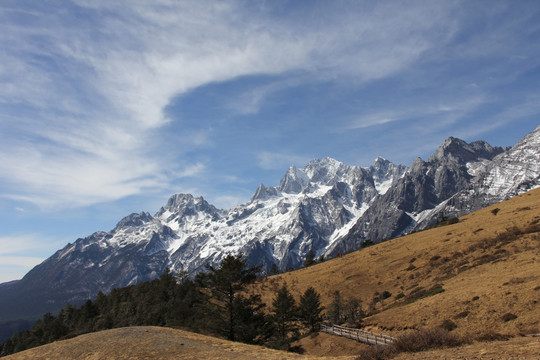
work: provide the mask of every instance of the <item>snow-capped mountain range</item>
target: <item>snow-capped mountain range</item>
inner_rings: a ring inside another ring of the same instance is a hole
[[[331,158],[312,160],[304,168],[290,167],[277,187],[259,186],[249,202],[228,210],[218,209],[202,198],[186,194],[173,195],[154,215],[144,212],[125,217],[110,232],[98,232],[69,244],[29,272],[22,280],[0,285],[0,321],[37,315],[63,307],[67,302],[76,303],[94,297],[97,293],[155,278],[167,267],[174,271],[182,268],[193,274],[203,270],[206,264],[218,264],[226,254],[244,253],[251,264],[263,264],[266,271],[275,263],[281,270],[301,267],[310,250],[317,256],[333,257],[338,253],[359,249],[365,240],[380,241],[430,226],[441,212],[448,216],[460,215],[503,200],[536,187],[540,186],[540,126],[511,148],[493,147],[483,141],[468,143],[452,137],[447,139],[426,162],[418,157],[409,168],[378,157],[371,167],[349,166]]]

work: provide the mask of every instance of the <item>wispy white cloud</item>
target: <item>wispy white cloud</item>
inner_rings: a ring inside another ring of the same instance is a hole
[[[473,124],[465,124],[462,129],[457,129],[455,135],[456,136],[471,139],[480,138],[485,134],[508,125],[509,124],[516,124],[524,119],[531,118],[540,118],[540,93],[534,92],[525,95],[519,102],[506,106],[500,111],[493,114],[487,121],[477,122]],[[510,143],[505,144],[493,144],[496,145],[515,145]],[[493,101],[495,104],[497,101]]]
[[[192,177],[200,174],[206,169],[206,165],[202,163],[197,163],[195,164],[187,165],[185,168],[176,173],[175,172],[175,177],[180,178],[188,177]]]
[[[399,122],[418,119],[423,119],[427,118],[431,119],[431,132],[436,128],[441,128],[453,123],[474,111],[489,101],[483,94],[475,94],[474,96],[466,97],[459,95],[452,98],[446,98],[443,100],[429,99],[430,103],[428,103],[424,100],[415,103],[395,107],[391,110],[384,110],[366,114],[359,117],[349,122],[342,130],[362,129],[394,122]]]
[[[282,153],[272,152],[262,152],[257,155],[258,163],[259,167],[269,170],[272,169],[286,169],[291,166],[294,165],[298,167],[301,167],[308,163],[311,159],[307,157],[293,154]]]
[[[0,256],[0,266],[6,266],[4,265],[14,266],[12,265],[24,267],[27,271],[30,269],[43,262],[44,258],[28,256]]]
[[[24,275],[34,267],[38,265],[45,260],[45,257],[25,256],[0,255],[0,283],[21,279]]]
[[[57,240],[53,240],[42,234],[32,233],[31,234],[0,236],[0,283],[13,280],[20,279],[26,273],[35,266],[41,263],[46,257],[51,255],[62,243]],[[41,254],[44,256],[35,256]]]
[[[295,74],[286,81],[275,81],[263,86],[255,86],[230,103],[231,109],[239,114],[257,114],[268,97],[302,81],[333,80],[357,86],[405,72],[418,63],[462,56],[473,57],[484,56],[478,52],[440,51],[459,33],[462,24],[452,15],[461,14],[462,3],[432,2],[416,6],[410,3],[356,2],[338,4],[318,2],[304,8],[302,14],[277,16],[255,3],[198,1],[194,2],[147,1],[111,2],[78,0],[61,6],[35,4],[29,9],[15,3],[0,8],[3,29],[0,45],[8,51],[0,52],[0,110],[3,114],[0,139],[0,179],[4,185],[0,196],[23,200],[44,207],[80,206],[116,199],[154,189],[165,192],[178,177],[202,175],[206,170],[202,163],[186,159],[188,152],[211,143],[212,131],[199,131],[197,136],[181,136],[181,143],[163,143],[162,136],[175,119],[163,111],[172,101],[202,86],[253,75],[272,75]],[[459,109],[450,100],[427,108],[392,106],[388,110],[372,109],[349,124],[348,129],[358,129],[420,116],[436,116],[450,123],[475,107]],[[266,170],[309,160],[301,157],[262,152],[258,157],[258,165]],[[481,53],[502,53],[505,49],[494,37]],[[517,59],[527,59],[527,54],[511,54]],[[480,43],[480,39],[470,39],[472,45]]]
[[[395,121],[406,120],[408,111],[393,111],[383,110],[385,111],[377,112],[373,113],[364,115],[359,118],[349,122],[345,127],[345,130],[360,129],[366,128],[374,126],[390,123]]]
[[[242,203],[246,201],[246,196],[225,195],[223,196],[218,196],[213,199],[214,205],[220,208],[225,209],[230,209],[237,205]]]
[[[197,3],[180,4],[163,2],[108,5],[82,1],[77,3],[92,20],[79,27],[63,19],[61,14],[54,11],[36,15],[40,18],[33,27],[12,23],[5,27],[8,52],[3,53],[1,74],[4,85],[0,91],[0,104],[23,104],[35,117],[12,113],[10,124],[5,125],[12,133],[5,133],[5,146],[0,147],[0,177],[10,185],[0,196],[28,201],[41,206],[83,205],[116,199],[156,187],[166,187],[171,180],[167,175],[189,176],[201,171],[201,166],[171,171],[171,160],[182,155],[182,146],[176,146],[172,155],[155,157],[155,151],[159,146],[152,143],[161,128],[170,121],[162,112],[171,99],[202,85],[255,73],[278,73],[304,61],[305,51],[294,42],[283,41],[264,32],[234,22],[236,10],[235,6]],[[195,136],[184,140],[195,147],[208,142],[206,137]],[[277,47],[288,53],[286,57],[273,52]],[[38,37],[44,39],[45,46],[35,41]],[[13,133],[23,135],[14,139]]]
[[[233,112],[244,115],[252,115],[258,113],[268,97],[270,95],[290,86],[289,84],[281,81],[267,85],[259,86],[252,88],[229,101],[227,105]]]
[[[16,256],[20,253],[32,248],[40,249],[49,248],[50,246],[44,238],[43,235],[37,234],[26,234],[22,235],[0,236],[0,256]]]

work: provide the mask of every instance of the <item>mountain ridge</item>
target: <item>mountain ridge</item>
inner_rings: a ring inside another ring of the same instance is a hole
[[[469,143],[450,137],[425,161],[419,158],[408,168],[378,157],[370,167],[350,166],[329,157],[312,160],[304,168],[290,167],[276,187],[259,186],[250,201],[228,210],[217,209],[203,198],[187,194],[175,194],[152,216],[149,212],[134,213],[120,220],[114,229],[108,232],[100,231],[67,245],[28,273],[23,279],[8,286],[0,286],[0,322],[60,309],[68,302],[77,304],[102,292],[155,278],[168,267],[174,271],[182,269],[194,274],[205,269],[205,265],[219,263],[225,254],[245,253],[250,264],[262,264],[267,271],[274,264],[283,270],[301,267],[308,252],[313,251],[316,255],[330,257],[360,248],[365,240],[377,242],[430,226],[441,212],[448,216],[458,216],[510,196],[540,186],[540,145],[540,126],[510,149],[492,146],[482,141]],[[515,181],[506,185],[507,192],[489,193],[492,184],[504,184],[508,181]],[[16,301],[23,295],[27,298],[23,303]]]
[[[345,303],[354,298],[366,315],[361,322],[365,329],[398,337],[412,331],[452,326],[452,334],[463,337],[469,345],[422,352],[414,355],[423,359],[456,357],[471,358],[484,353],[489,338],[490,358],[536,358],[540,344],[534,340],[538,331],[538,319],[536,315],[539,274],[537,270],[538,243],[540,239],[539,214],[540,188],[462,217],[459,222],[448,226],[441,226],[388,241],[295,271],[268,277],[263,277],[246,289],[246,295],[260,295],[263,303],[270,304],[278,289],[285,283],[296,300],[311,286],[319,292],[322,305],[329,309],[336,290],[340,291],[341,300]],[[133,344],[130,354],[132,358],[166,357],[178,350],[178,343],[187,341],[174,336],[171,329],[130,327],[83,335],[67,341],[60,341],[12,355],[7,358],[22,359],[38,357],[75,358],[84,353],[104,357],[117,357],[125,352],[125,343]],[[330,338],[328,348],[320,346],[323,334],[313,334],[293,344],[302,346],[308,358],[315,356],[337,356],[350,355],[355,358],[366,348],[355,346],[350,353],[340,338]],[[267,357],[265,349],[252,347],[242,353]],[[177,335],[203,338],[199,334],[182,332]],[[238,343],[226,343],[227,348],[248,346]],[[401,360],[411,358],[411,352],[396,356]],[[163,344],[162,339],[176,337],[170,344]],[[222,358],[222,351],[216,348],[215,357]],[[203,337],[212,342],[224,342],[216,338]],[[104,295],[99,302],[103,305],[109,303]],[[92,321],[100,321],[102,315],[96,315]],[[192,350],[182,349],[184,355]],[[109,346],[103,347],[103,341],[107,341]],[[347,310],[346,317],[353,316]],[[350,339],[352,345],[359,344]]]

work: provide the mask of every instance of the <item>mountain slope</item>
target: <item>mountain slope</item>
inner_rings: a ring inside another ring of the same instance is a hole
[[[410,168],[379,158],[368,168],[349,166],[330,158],[313,160],[302,168],[290,167],[277,187],[266,187],[261,184],[249,202],[228,210],[217,209],[202,198],[186,194],[175,195],[153,216],[145,212],[124,217],[110,232],[98,232],[69,244],[32,270],[20,281],[0,287],[0,321],[31,317],[62,308],[68,302],[78,304],[102,291],[156,278],[167,266],[174,271],[183,268],[192,274],[204,270],[206,264],[217,264],[227,254],[245,253],[250,264],[263,264],[266,271],[275,263],[282,270],[300,267],[309,251],[328,257],[358,249],[366,239],[377,241],[394,237],[432,224],[441,212],[460,215],[539,185],[540,127],[509,149],[493,147],[481,140],[470,144],[455,138],[448,138],[426,162],[418,158]]]
[[[416,230],[420,230],[435,224],[439,215],[452,216],[459,216],[509,198],[540,186],[540,126],[509,149],[491,146],[483,141],[479,141],[468,144],[461,140],[452,137],[446,140],[428,160],[416,159],[403,178],[391,187],[378,202],[371,206],[352,229],[350,233],[337,244],[332,254],[354,250],[366,239],[378,240],[391,238]]]
[[[65,360],[78,359],[164,359],[200,359],[217,360],[228,359],[249,360],[255,357],[270,360],[294,359],[305,360],[328,360],[332,359],[347,360],[357,359],[364,346],[358,342],[321,333],[304,339],[300,346],[307,351],[304,355],[270,349],[252,345],[237,343],[175,329],[156,327],[130,327],[82,335],[75,338],[56,342],[5,357],[6,360],[49,359]],[[540,343],[529,336],[502,341],[492,342],[488,344],[481,342],[459,348],[433,350],[415,354],[407,353],[395,357],[396,360],[408,360],[412,358],[419,360],[430,359],[475,359],[481,353],[483,358],[494,359],[511,359],[536,360],[540,349]],[[356,355],[347,355],[346,349],[350,353]]]
[[[361,301],[362,309],[370,315],[363,320],[363,325],[397,336],[403,330],[436,327],[450,320],[456,327],[454,332],[474,338],[489,333],[517,335],[538,334],[540,326],[538,298],[540,293],[540,274],[538,270],[538,259],[540,255],[540,188],[529,192],[461,217],[459,223],[438,227],[397,238],[306,268],[266,278],[252,288],[251,292],[261,294],[264,302],[271,302],[277,289],[285,283],[297,299],[310,285],[320,292],[322,304],[329,310],[335,290],[340,291],[343,302],[352,297]],[[389,296],[383,298],[379,295],[385,293]]]
[[[375,310],[374,314],[364,319],[364,325],[397,336],[402,330],[438,326],[445,320],[450,320],[457,326],[454,332],[473,338],[487,333],[521,335],[506,341],[478,342],[458,348],[440,349],[413,354],[409,353],[398,355],[395,359],[472,358],[480,356],[496,359],[537,359],[540,349],[540,343],[529,335],[537,333],[540,325],[538,317],[538,298],[540,275],[537,270],[537,260],[540,253],[540,188],[463,217],[460,223],[428,230],[389,241],[303,269],[267,278],[254,286],[251,291],[262,294],[265,302],[270,303],[277,289],[285,282],[297,300],[309,285],[320,291],[323,306],[329,307],[334,291],[339,290],[344,300],[354,296],[360,299],[365,311]],[[304,346],[307,355],[285,353],[250,345],[240,344],[174,329],[151,327],[136,327],[117,329],[84,335],[71,339],[57,342],[6,357],[7,359],[129,358],[133,359],[154,358],[254,358],[311,359],[320,349]],[[444,291],[411,301],[411,296],[439,284]],[[325,353],[328,359],[341,355],[339,346],[335,346]],[[373,298],[386,291],[392,294],[389,298],[373,303]],[[318,343],[320,335],[315,335],[304,339],[301,344]],[[506,316],[512,313],[516,318]]]
[[[82,335],[75,338],[56,342],[8,356],[6,360],[29,359],[121,359],[228,359],[251,360],[255,354],[261,358],[272,360],[289,359],[307,359],[304,356],[266,348],[259,346],[237,343],[176,329],[147,326],[149,327],[132,327],[115,329]]]

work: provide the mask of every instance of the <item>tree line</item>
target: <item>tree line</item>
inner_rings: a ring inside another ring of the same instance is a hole
[[[107,296],[100,291],[94,300],[88,300],[78,308],[68,304],[56,315],[47,312],[30,330],[17,333],[0,345],[0,357],[58,340],[67,339],[86,333],[120,327],[149,325],[175,327],[197,332],[204,332],[232,340],[286,350],[294,350],[290,344],[299,337],[300,331],[309,332],[318,330],[324,308],[321,304],[320,296],[312,286],[304,292],[297,303],[285,283],[278,289],[270,306],[262,303],[260,295],[246,295],[245,289],[247,285],[254,282],[261,270],[260,266],[247,266],[247,259],[241,255],[227,255],[219,266],[207,266],[207,271],[190,280],[183,271],[173,275],[167,268],[159,279],[113,290]],[[339,320],[346,311],[341,299],[335,297],[328,312]]]

